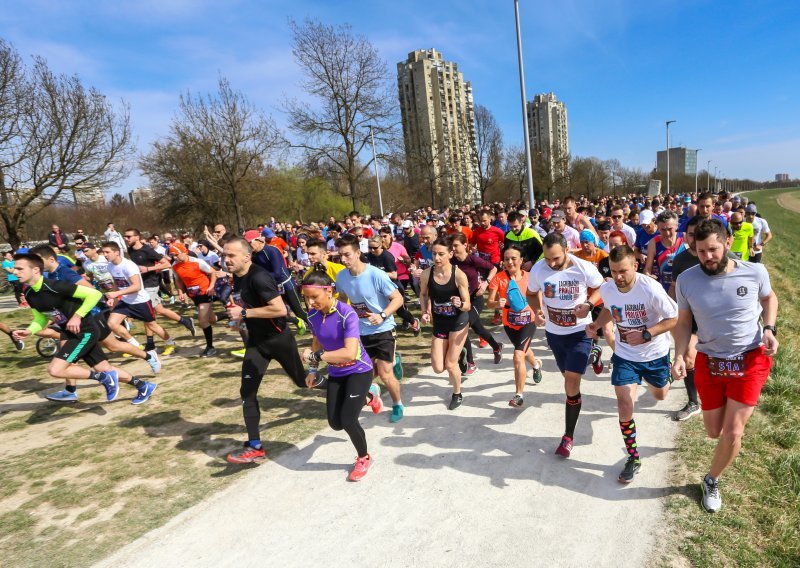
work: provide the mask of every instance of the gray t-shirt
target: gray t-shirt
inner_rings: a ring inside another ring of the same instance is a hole
[[[762,342],[762,332],[758,321],[762,311],[760,301],[772,292],[769,276],[764,265],[735,260],[736,267],[728,273],[714,276],[707,276],[699,265],[688,269],[679,276],[676,286],[676,298],[679,310],[690,310],[697,321],[698,351],[713,357],[731,357],[755,349]]]

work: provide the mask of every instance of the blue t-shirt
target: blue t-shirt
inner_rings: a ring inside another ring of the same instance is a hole
[[[640,251],[646,253],[648,244],[652,239],[659,235],[659,232],[656,230],[650,235],[644,228],[640,227],[636,232],[637,235],[635,243],[636,248]]]
[[[45,278],[61,281],[66,281],[72,284],[75,284],[82,280],[82,276],[70,268],[60,264],[57,269],[51,273],[45,273]]]
[[[395,326],[394,316],[391,316],[377,326],[370,323],[366,318],[368,313],[379,314],[387,308],[390,302],[389,297],[398,290],[387,274],[371,265],[367,265],[364,272],[355,277],[346,269],[339,272],[336,279],[336,286],[338,290],[346,295],[359,318],[360,335],[364,336],[393,330]]]
[[[14,265],[14,260],[3,260],[2,265],[3,271],[6,276],[8,281],[11,282],[19,280],[13,273],[10,273],[5,270],[6,268],[13,269]]]
[[[358,316],[353,308],[339,301],[335,301],[333,311],[323,315],[320,311],[311,310],[308,315],[309,322],[311,326],[313,335],[319,342],[325,351],[331,351],[340,349],[344,347],[345,339],[354,338],[358,340],[359,346],[357,355],[355,360],[347,363],[336,365],[328,363],[328,376],[333,377],[339,377],[373,370],[372,361],[362,345],[360,338],[360,329]]]

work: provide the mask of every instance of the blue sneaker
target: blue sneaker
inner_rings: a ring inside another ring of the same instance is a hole
[[[46,398],[51,401],[64,403],[69,402],[78,402],[78,397],[77,392],[70,392],[65,389],[65,390],[60,391],[47,395],[46,394]]]
[[[131,404],[135,405],[139,405],[145,403],[150,397],[157,388],[157,384],[150,382],[145,382],[144,386],[138,390],[137,396],[132,400]]]
[[[395,359],[393,367],[393,371],[394,375],[397,380],[402,380],[404,376],[404,372],[402,364],[402,361],[400,353],[395,353]]]
[[[100,373],[101,378],[99,380],[100,384],[105,388],[107,395],[107,401],[111,402],[117,398],[119,391],[119,384],[117,371],[109,371]]]
[[[390,418],[390,422],[393,423],[399,422],[404,416],[404,409],[403,405],[393,405],[392,409],[392,413]]]

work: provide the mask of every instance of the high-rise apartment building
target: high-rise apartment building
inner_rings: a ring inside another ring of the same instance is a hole
[[[789,174],[787,173],[780,173],[775,175],[775,181],[780,182],[788,182],[789,180]]]
[[[474,105],[471,84],[465,80],[456,63],[444,61],[441,53],[433,49],[411,51],[406,61],[398,63],[398,90],[406,156],[409,176],[413,184],[427,189],[435,199],[435,206],[478,201],[480,197],[478,186],[478,163],[476,150]]]
[[[561,174],[560,170],[567,167],[566,159],[569,154],[567,110],[564,101],[558,101],[553,92],[546,94],[538,94],[526,105],[529,127],[529,138],[532,150],[543,157],[548,162],[548,171],[552,179]]]
[[[681,147],[669,148],[669,158],[670,174],[682,174],[691,176],[695,176],[697,172],[697,154],[698,150]],[[657,151],[656,171],[661,172],[666,172],[667,168],[666,156],[667,156],[666,150]]]

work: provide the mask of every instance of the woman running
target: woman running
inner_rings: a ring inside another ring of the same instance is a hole
[[[421,278],[421,294],[420,299],[423,323],[433,322],[433,337],[431,349],[431,356],[433,371],[438,374],[447,371],[454,391],[448,408],[453,411],[462,404],[463,397],[461,393],[461,371],[458,361],[468,334],[469,312],[471,308],[467,278],[464,272],[451,263],[452,253],[449,239],[439,237],[432,246],[433,265],[424,272]]]
[[[489,284],[488,307],[493,308],[500,308],[505,331],[514,348],[513,360],[516,394],[509,402],[509,406],[519,408],[523,406],[523,396],[527,372],[526,359],[533,368],[532,376],[534,383],[538,384],[542,380],[541,365],[536,359],[530,344],[536,329],[532,311],[526,300],[529,273],[522,270],[523,258],[523,250],[518,245],[510,245],[504,252],[504,270],[498,273]],[[513,280],[516,290],[510,284]]]
[[[320,361],[328,363],[327,404],[327,416],[329,425],[336,431],[345,430],[350,438],[357,452],[355,464],[348,477],[349,481],[359,481],[365,476],[372,462],[367,446],[365,433],[358,420],[361,409],[367,400],[380,395],[377,386],[371,386],[373,374],[373,363],[361,343],[358,316],[352,307],[335,299],[332,279],[323,271],[312,271],[305,276],[302,282],[302,291],[310,311],[308,315],[313,335],[311,348],[306,348],[302,356],[312,366],[305,382],[310,389],[319,384],[317,367]]]

